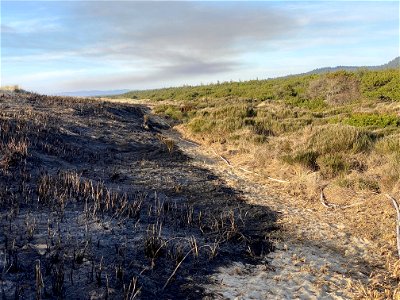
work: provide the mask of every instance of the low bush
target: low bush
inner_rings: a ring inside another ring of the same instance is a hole
[[[313,99],[321,101],[333,105],[340,105],[344,104],[349,103],[360,98],[359,84],[359,80],[355,74],[351,72],[341,71],[330,73],[322,75],[311,81],[310,82],[308,87],[307,94]]]
[[[274,135],[273,126],[273,121],[269,119],[260,119],[262,120],[257,120],[252,127],[253,132],[257,135],[268,136],[272,136]]]
[[[366,178],[359,178],[357,184],[359,189],[362,190],[367,190],[372,191],[378,193],[380,192],[380,188],[379,183],[375,180],[370,179]]]
[[[216,122],[211,120],[199,117],[195,117],[197,118],[192,119],[188,124],[189,129],[194,133],[203,133],[212,132],[216,125]]]
[[[338,124],[333,125],[325,125],[317,129],[309,139],[306,147],[311,150],[316,151],[322,154],[329,154],[341,152],[349,152],[356,153],[370,150],[376,139],[376,135],[372,132],[350,126]]]
[[[395,135],[390,135],[385,137],[381,139],[375,144],[375,148],[378,152],[379,153],[386,155],[392,155],[390,154],[398,155],[400,158],[400,134],[393,134]]]
[[[313,151],[301,151],[299,152],[298,152],[293,155],[286,155],[282,157],[283,161],[290,164],[298,164],[303,166],[313,171],[315,171],[319,169],[317,162],[317,159],[319,155],[317,152]]]
[[[353,126],[362,127],[366,127],[371,126],[381,128],[383,128],[391,126],[396,126],[394,127],[400,126],[400,118],[394,115],[380,114],[366,114],[359,113],[357,114],[353,114],[349,117],[343,120],[343,123],[346,124]]]
[[[400,101],[400,73],[398,69],[390,69],[392,70],[372,71],[368,71],[360,72],[359,75],[361,82],[361,88],[363,93],[366,97],[371,98],[378,99],[384,101]]]
[[[175,120],[179,120],[180,121],[187,117],[187,112],[183,113],[178,105],[159,105],[154,108],[155,113],[162,114],[166,116]]]
[[[291,99],[286,99],[286,103],[289,105],[293,106],[300,107],[312,110],[320,110],[326,107],[328,105],[321,99],[311,99],[297,98],[293,98]]]
[[[341,154],[333,153],[335,154],[328,154],[318,157],[317,160],[316,160],[322,176],[326,178],[332,178],[337,176],[343,173],[345,173],[350,169],[350,165],[349,164]]]

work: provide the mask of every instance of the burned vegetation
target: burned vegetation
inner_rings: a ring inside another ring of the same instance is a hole
[[[275,227],[275,214],[267,208],[246,204],[238,192],[226,187],[220,179],[206,170],[193,166],[189,158],[180,152],[171,140],[164,137],[161,132],[168,127],[160,119],[150,116],[144,107],[95,101],[96,100],[45,96],[21,92],[0,92],[0,294],[3,299],[181,299],[207,297],[200,285],[207,284],[207,275],[218,267],[239,260],[254,261],[271,250],[270,234]]]

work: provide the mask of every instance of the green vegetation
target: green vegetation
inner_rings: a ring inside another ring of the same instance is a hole
[[[284,161],[291,164],[300,164],[313,171],[320,170],[323,176],[329,178],[339,175],[353,169],[358,169],[360,166],[350,164],[348,160],[352,155],[363,152],[368,152],[372,146],[377,137],[374,133],[358,129],[350,126],[336,125],[320,126],[307,140],[302,147],[303,149],[290,155],[283,156]]]
[[[349,164],[347,162],[342,154],[326,154],[328,155],[320,156],[317,160],[317,162],[320,169],[321,173],[324,177],[329,178],[334,177],[340,174],[347,172],[350,168]]]
[[[400,157],[400,135],[398,134],[396,135],[391,135],[387,136],[376,143],[375,147],[378,152],[385,155],[392,155],[390,154],[399,155]]]
[[[319,167],[317,163],[317,159],[319,155],[320,154],[314,151],[301,151],[292,156],[288,155],[283,156],[282,159],[286,162],[290,164],[299,164],[313,171],[317,171]]]
[[[363,177],[363,182],[359,181],[351,186],[360,189],[379,190],[377,184],[387,188],[393,188],[399,182],[400,174],[400,71],[395,69],[375,71],[364,70],[355,72],[341,71],[317,75],[304,75],[265,80],[253,80],[245,82],[228,82],[204,85],[131,92],[120,96],[124,98],[148,99],[156,104],[155,111],[183,124],[191,133],[211,142],[222,142],[241,149],[252,147],[258,149],[255,159],[261,168],[270,164],[271,158],[276,158],[281,164],[298,165],[310,171],[320,172],[322,178],[328,179],[341,178],[340,182],[345,182],[346,176],[356,173]],[[262,160],[262,155],[268,157]],[[369,175],[372,179],[365,178]]]
[[[361,81],[361,89],[363,93],[366,97],[388,101],[400,101],[400,71],[395,69],[391,70],[379,71],[364,71],[359,74]]]
[[[181,110],[178,105],[160,105],[155,108],[155,113],[162,114],[175,120],[182,120],[185,118],[187,118],[187,114],[186,114],[183,112]]]
[[[356,113],[343,120],[343,123],[354,126],[359,127],[367,127],[369,126],[383,128],[391,126],[396,126],[394,127],[400,126],[400,118],[394,115],[380,114],[376,113],[372,114]]]
[[[306,145],[308,149],[312,149],[321,153],[332,154],[341,152],[350,153],[358,153],[364,151],[368,151],[371,147],[376,137],[375,133],[349,126],[337,125],[329,125],[327,126],[323,126],[317,129],[309,139]]]
[[[304,106],[312,109],[316,107],[324,106],[321,101],[339,103],[343,101],[364,99],[375,99],[393,101],[400,101],[400,77],[399,70],[393,69],[381,71],[361,71],[355,72],[339,71],[332,73],[317,75],[304,75],[265,80],[254,80],[242,82],[228,82],[205,85],[176,87],[153,90],[137,91],[133,91],[120,96],[121,97],[137,99],[149,99],[158,101],[167,99],[171,100],[188,101],[207,99],[217,99],[230,97],[234,99],[239,98],[244,98],[262,101],[269,100],[285,100],[294,105]]]

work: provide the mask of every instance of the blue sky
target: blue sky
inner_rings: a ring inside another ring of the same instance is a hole
[[[259,79],[303,72],[320,67],[342,65],[377,65],[385,63],[399,55],[399,3],[390,1],[291,1],[221,2],[115,1],[1,1],[1,85],[18,84],[26,89],[44,93],[99,89],[141,89],[232,80]]]

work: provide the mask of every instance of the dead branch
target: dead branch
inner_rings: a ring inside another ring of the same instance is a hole
[[[206,247],[210,247],[209,245],[205,245],[198,247],[196,244],[196,246],[191,248],[181,260],[176,266],[174,270],[167,280],[162,289],[165,290],[165,289],[168,285],[173,277],[176,273],[179,268],[183,262],[189,255],[191,253],[196,250],[197,254],[199,250]]]
[[[327,186],[325,186],[321,188],[320,195],[320,201],[324,207],[329,208],[327,209],[334,208],[336,207],[336,205],[327,203],[326,198],[324,194],[324,188]]]
[[[180,140],[187,143],[191,144],[197,147],[201,145],[193,141],[179,137],[178,136],[179,140]]]
[[[392,203],[396,210],[397,218],[396,227],[397,245],[398,255],[400,259],[400,210],[399,205],[396,199],[390,195],[388,194],[386,194],[386,196],[390,201],[391,199]]]
[[[216,149],[211,148],[215,155],[221,158],[221,160],[223,160],[228,166],[233,167],[231,163],[225,158],[217,153],[215,150]]]
[[[320,197],[320,201],[323,206],[329,209],[345,209],[360,205],[364,203],[364,201],[357,202],[349,205],[339,205],[331,203],[328,203],[326,197],[324,193],[324,189],[328,186],[326,185],[321,188]]]
[[[183,262],[187,257],[193,250],[192,248],[183,258],[177,265],[172,273],[166,282],[163,287],[163,291],[169,283],[172,278],[176,273],[178,269],[181,265]]]
[[[285,180],[278,179],[268,176],[267,175],[267,179],[269,179],[269,180],[278,182],[283,183],[289,183],[289,181]]]
[[[269,180],[278,182],[283,183],[289,183],[289,181],[275,178],[269,176],[265,177]],[[248,170],[242,167],[239,167],[239,169],[247,173],[254,174],[258,176],[263,176],[259,174],[259,173]]]

